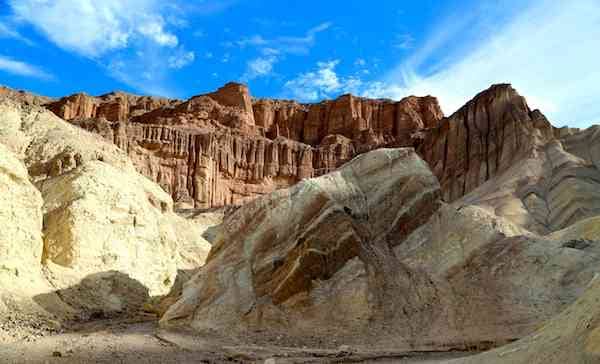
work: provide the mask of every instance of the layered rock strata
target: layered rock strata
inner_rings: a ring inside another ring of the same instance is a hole
[[[235,330],[239,332],[267,327],[274,332],[289,331],[299,336],[326,337],[330,331],[360,334],[386,322],[398,323],[397,328],[409,337],[428,328],[427,321],[439,314],[432,309],[440,293],[426,273],[406,267],[397,260],[392,252],[395,243],[401,240],[429,218],[439,205],[439,185],[424,163],[412,149],[380,149],[357,157],[337,171],[321,177],[306,180],[290,188],[280,190],[250,202],[225,219],[221,232],[214,244],[205,267],[186,284],[180,298],[162,317],[164,325],[183,318],[198,330]]]
[[[412,145],[411,136],[415,131],[436,125],[443,115],[434,97],[408,97],[399,102],[384,100],[372,100],[346,95],[336,100],[310,105],[278,100],[252,100],[246,86],[230,83],[215,92],[194,97],[184,102],[171,100],[143,98],[121,94],[110,94],[95,98],[79,94],[52,103],[47,106],[58,115],[88,130],[98,133],[127,152],[140,172],[159,183],[182,206],[206,208],[240,204],[279,188],[288,187],[303,179],[328,173],[358,154],[385,145]]]
[[[445,119],[436,127],[423,132],[423,139],[418,146],[418,152],[429,164],[440,181],[446,201],[453,201],[463,196],[493,177],[504,172],[517,161],[534,152],[535,148],[544,144],[553,138],[553,127],[538,110],[531,111],[526,102],[509,84],[495,85],[479,94],[451,116]]]

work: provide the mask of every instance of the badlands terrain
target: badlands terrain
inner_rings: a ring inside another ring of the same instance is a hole
[[[486,364],[491,363],[600,363],[600,129],[596,126],[583,130],[553,127],[540,110],[531,110],[524,98],[508,84],[491,85],[450,116],[444,116],[435,97],[408,97],[398,101],[345,96],[313,104],[253,98],[245,85],[229,83],[215,92],[180,101],[115,92],[99,96],[80,94],[54,99],[0,87],[0,363],[320,363],[341,362]]]

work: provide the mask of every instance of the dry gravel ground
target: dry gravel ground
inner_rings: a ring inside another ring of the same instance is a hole
[[[154,320],[140,318],[123,320],[114,319],[94,321],[77,325],[67,332],[43,335],[32,341],[23,340],[15,343],[0,346],[0,364],[35,363],[61,364],[88,363],[132,364],[143,363],[276,363],[347,363],[351,362],[370,363],[398,363],[402,364],[417,363],[424,364],[443,363],[450,359],[468,355],[468,353],[433,353],[369,352],[359,351],[343,346],[337,349],[323,349],[297,348],[278,346],[236,345],[216,337],[207,338],[182,332],[165,331],[158,329]]]

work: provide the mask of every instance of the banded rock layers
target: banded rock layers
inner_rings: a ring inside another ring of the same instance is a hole
[[[180,205],[207,208],[241,203],[280,188],[287,187],[303,179],[328,173],[358,154],[386,145],[411,145],[413,132],[436,125],[443,116],[436,99],[432,97],[409,97],[397,102],[386,100],[373,100],[345,95],[336,100],[309,105],[283,100],[252,100],[246,86],[230,83],[215,92],[194,97],[186,101],[146,98],[117,93],[110,94],[95,98],[80,94],[71,96],[47,105],[50,110],[77,125],[101,135],[126,151],[140,172],[160,184]]]
[[[205,208],[240,204],[279,188],[287,187],[305,178],[328,173],[358,154],[382,147],[416,147],[418,153],[429,163],[441,184],[445,201],[456,200],[508,168],[516,160],[535,151],[538,146],[554,138],[555,130],[540,112],[530,110],[525,100],[508,84],[495,85],[481,93],[450,117],[444,118],[438,103],[434,97],[407,97],[399,101],[369,99],[348,95],[314,104],[303,104],[288,100],[252,99],[245,85],[230,83],[215,92],[182,101],[141,97],[115,93],[93,98],[79,94],[48,104],[48,108],[73,123],[100,134],[127,152],[140,172],[158,183],[181,205]]]

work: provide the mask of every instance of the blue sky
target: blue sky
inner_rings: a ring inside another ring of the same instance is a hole
[[[309,102],[330,98],[349,92],[360,95],[398,99],[411,94],[437,96],[446,114],[450,114],[478,92],[497,82],[511,82],[532,106],[543,110],[555,125],[587,126],[600,120],[600,0],[522,0],[320,1],[202,0],[193,1],[123,0],[0,0],[0,83],[50,96],[60,96],[81,91],[98,95],[114,90],[183,98],[211,91],[231,80],[248,83],[254,96],[298,99]]]

